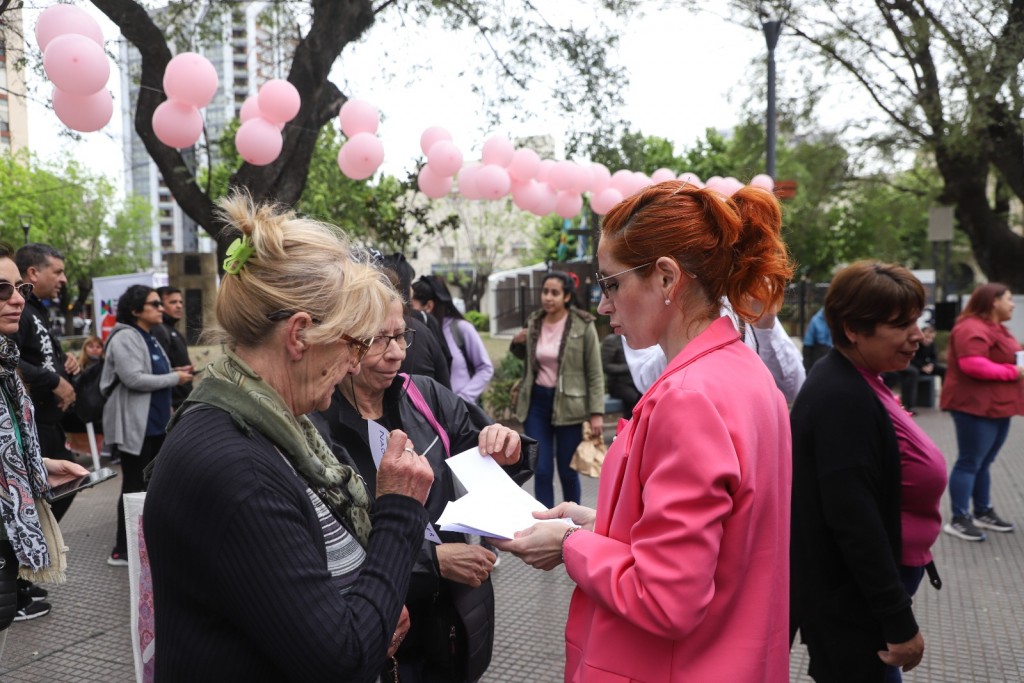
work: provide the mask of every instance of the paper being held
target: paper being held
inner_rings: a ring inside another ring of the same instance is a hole
[[[547,509],[544,505],[528,494],[513,481],[491,457],[482,455],[476,447],[449,458],[445,461],[468,492],[456,501],[449,502],[437,522],[442,530],[462,532],[503,539],[513,539],[516,532],[530,527],[538,521],[532,516],[533,512]]]

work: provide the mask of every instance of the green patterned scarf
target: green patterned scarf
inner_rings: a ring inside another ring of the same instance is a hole
[[[204,377],[185,403],[204,403],[225,410],[239,423],[264,435],[278,447],[309,487],[320,496],[337,517],[346,525],[363,546],[367,548],[371,525],[370,514],[371,502],[365,482],[352,468],[340,463],[308,418],[294,416],[276,391],[240,358],[229,350],[225,350],[225,356],[207,366]],[[168,427],[169,431],[185,411],[179,410]]]

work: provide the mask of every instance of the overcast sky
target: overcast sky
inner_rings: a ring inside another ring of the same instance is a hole
[[[674,141],[677,151],[692,144],[708,127],[728,129],[737,123],[752,61],[765,58],[766,48],[761,34],[734,26],[713,12],[725,2],[714,0],[704,5],[712,9],[698,15],[681,9],[662,10],[631,21],[621,29],[622,43],[616,58],[628,69],[631,84],[627,92],[624,118],[645,134],[661,136]],[[476,111],[480,105],[467,84],[441,75],[458,71],[465,59],[457,42],[445,39],[445,54],[440,56],[432,36],[404,38],[400,46],[386,44],[375,31],[370,42],[347,48],[334,78],[345,93],[371,101],[382,111],[385,119],[378,133],[385,147],[384,171],[396,174],[412,166],[419,154],[419,136],[428,125],[448,127],[467,159],[476,155],[487,134],[502,133],[512,137],[554,133],[559,139],[563,124],[538,110],[530,121],[501,130],[486,131],[484,117]],[[59,160],[69,153],[122,185],[121,123],[116,103],[114,119],[103,131],[85,135],[81,143],[71,143],[58,136],[61,124],[42,103],[30,103],[30,145],[41,157]],[[434,75],[426,74],[411,84],[381,78],[381,64],[385,61],[391,71],[403,73],[401,59],[417,60],[423,51],[431,51]],[[109,50],[116,51],[117,28],[87,3],[78,2],[99,18]],[[26,34],[34,41],[34,25],[39,9],[51,3],[30,0],[26,15]],[[115,68],[108,86],[119,101],[118,76]],[[523,107],[537,106],[526,100]]]

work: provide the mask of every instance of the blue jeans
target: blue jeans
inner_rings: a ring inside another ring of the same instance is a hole
[[[909,596],[913,597],[916,593],[925,573],[925,567],[916,567],[900,565],[900,576],[906,591]],[[886,666],[885,673],[884,683],[902,683],[902,678],[900,667]]]
[[[524,434],[538,441],[538,451],[534,477],[536,499],[549,508],[554,507],[553,474],[556,461],[564,501],[580,503],[581,485],[578,473],[570,467],[572,456],[582,440],[582,425],[553,426],[552,418],[555,389],[533,385],[528,413],[524,426]]]
[[[989,470],[1008,434],[1010,418],[989,418],[972,415],[958,411],[951,411],[956,430],[958,449],[958,458],[950,475],[949,486],[953,516],[964,516],[969,514],[969,503],[972,499],[975,515],[986,512],[991,508],[990,495],[991,478]]]

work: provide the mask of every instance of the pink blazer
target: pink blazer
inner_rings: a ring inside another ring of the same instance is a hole
[[[632,421],[619,423],[618,435],[606,456],[600,480],[595,531],[571,534],[564,547],[566,570],[576,584],[566,628],[566,681],[607,683],[643,680],[650,683],[732,681],[788,682],[789,660],[788,625],[791,458],[791,436],[786,403],[767,368],[753,351],[742,344],[728,318],[721,318],[685,347],[638,403]]]

